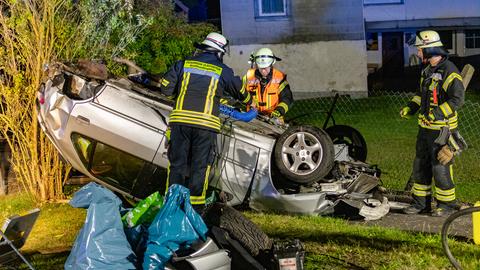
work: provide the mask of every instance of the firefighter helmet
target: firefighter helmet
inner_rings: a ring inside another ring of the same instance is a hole
[[[228,45],[228,41],[224,36],[220,34],[215,32],[210,32],[206,37],[201,43],[195,43],[195,47],[202,50],[211,51],[217,51],[222,53],[226,53],[226,49]]]
[[[259,68],[265,68],[271,66],[275,63],[277,59],[274,55],[271,49],[267,48],[261,48],[256,52],[254,57],[256,66]]]
[[[417,34],[416,39],[415,46],[416,46],[423,49],[423,48],[442,47],[443,43],[441,42],[439,34],[435,31],[429,30],[425,30],[427,31],[421,31],[421,32]]]
[[[422,50],[424,56],[427,60],[433,56],[447,56],[449,53],[444,47],[442,42],[441,42],[439,34],[435,31],[429,30],[425,30],[427,31],[422,31],[416,34],[414,39],[413,37],[409,42],[410,45],[413,45]]]

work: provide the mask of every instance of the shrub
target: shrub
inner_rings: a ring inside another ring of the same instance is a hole
[[[185,18],[179,17],[172,13],[170,9],[165,9],[159,8],[151,12],[152,23],[148,25],[144,31],[139,35],[137,39],[128,46],[125,53],[125,57],[133,60],[151,74],[159,74],[163,73],[177,60],[182,59],[192,54],[194,50],[193,44],[202,40],[209,32],[217,30],[213,25],[204,23],[190,24],[185,23]]]
[[[57,152],[38,127],[35,105],[37,91],[42,81],[43,65],[59,60],[72,60],[77,58],[104,59],[114,68],[116,73],[122,72],[111,61],[112,57],[121,56],[135,60],[149,72],[157,74],[165,71],[169,65],[193,51],[193,41],[199,40],[214,27],[205,24],[189,25],[180,17],[174,15],[172,3],[167,0],[145,0],[135,1],[136,7],[133,0],[88,0],[76,1],[54,0],[31,0],[15,1],[0,1],[0,33],[2,37],[0,41],[0,136],[4,137],[12,150],[12,168],[23,187],[38,201],[54,200],[63,197],[62,186],[70,168],[61,162]]]

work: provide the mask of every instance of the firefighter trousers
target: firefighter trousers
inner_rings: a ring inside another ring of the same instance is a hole
[[[216,136],[216,132],[196,127],[178,124],[171,125],[170,145],[168,150],[169,166],[169,173],[167,186],[174,184],[179,184],[189,188],[190,192],[191,205],[204,205],[208,183],[210,168],[213,161]]]
[[[414,184],[412,190],[412,194],[414,201],[414,206],[420,209],[430,209],[432,200],[432,177],[434,181],[435,191],[435,196],[437,203],[437,207],[442,208],[454,208],[456,203],[455,190],[455,186],[453,182],[453,172],[451,164],[444,165],[440,164],[437,158],[437,154],[441,146],[434,143],[435,139],[439,136],[440,131],[422,128],[420,127],[417,135],[416,148],[416,155],[413,166],[413,176]]]

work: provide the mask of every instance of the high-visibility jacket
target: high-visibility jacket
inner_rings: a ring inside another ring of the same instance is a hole
[[[288,83],[286,79],[286,75],[280,71],[272,67],[272,70],[263,86],[262,85],[262,77],[256,69],[249,69],[243,79],[243,85],[252,96],[259,112],[265,114],[269,114],[275,110],[279,111],[282,115],[287,112],[293,100],[292,94]]]
[[[212,130],[218,132],[221,125],[219,117],[219,108],[220,98],[226,94],[243,102],[250,105],[251,99],[249,93],[242,88],[242,82],[240,78],[234,75],[233,70],[221,62],[216,55],[212,53],[205,52],[186,60],[176,62],[164,76],[161,82],[160,92],[168,96],[173,96],[176,100],[174,109],[170,115],[169,124],[179,124],[193,126]]]
[[[461,77],[456,66],[445,57],[439,64],[434,67],[429,65],[422,70],[419,90],[411,100],[408,105],[413,113],[419,111],[418,123],[420,127],[429,129],[438,130],[445,126],[454,129],[458,127],[458,117],[457,110],[464,104],[464,88]],[[428,114],[433,114],[434,120],[429,122],[428,118]]]

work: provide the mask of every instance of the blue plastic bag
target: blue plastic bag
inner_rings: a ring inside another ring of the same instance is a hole
[[[190,203],[190,194],[188,189],[180,185],[174,184],[168,190],[163,207],[157,215],[149,228],[149,235],[147,247],[144,257],[143,270],[164,269],[165,265],[170,259],[175,251],[181,246],[189,246],[196,240],[200,238],[205,241],[206,239],[207,228],[201,217],[192,207]]]
[[[65,270],[82,269],[134,269],[135,255],[126,239],[120,214],[120,209],[121,203],[120,199],[109,190],[93,182],[85,186],[75,193],[69,204],[74,207],[79,208],[88,208],[85,222],[76,239],[69,256],[64,266]]]

